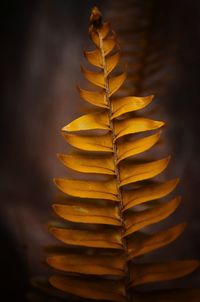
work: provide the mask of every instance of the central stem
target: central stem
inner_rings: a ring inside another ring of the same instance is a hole
[[[109,80],[108,76],[107,67],[104,51],[103,46],[103,39],[100,32],[98,31],[99,38],[100,44],[100,49],[102,58],[103,72],[104,74],[105,92],[106,101],[108,106],[108,111],[110,130],[112,138],[113,155],[115,171],[117,188],[117,193],[119,201],[119,214],[121,221],[121,241],[123,245],[125,253],[127,260],[128,251],[126,239],[124,238],[125,228],[124,218],[122,208],[123,210],[123,198],[120,186],[120,173],[118,165],[118,159],[117,146],[115,138],[116,138],[112,116],[112,102],[110,96]],[[130,301],[130,297],[128,289],[128,287],[130,280],[130,275],[128,266],[126,261],[125,265],[126,275],[127,275],[126,282],[126,290],[128,301]]]

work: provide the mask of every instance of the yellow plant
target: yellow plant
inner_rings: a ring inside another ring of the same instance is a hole
[[[185,227],[185,222],[152,234],[141,230],[166,218],[176,210],[180,203],[180,197],[176,197],[168,201],[151,203],[166,196],[175,189],[178,183],[178,179],[162,182],[152,179],[164,171],[169,162],[169,157],[151,161],[142,161],[135,160],[134,156],[150,149],[158,142],[160,135],[158,131],[165,123],[132,114],[146,106],[154,99],[152,95],[144,97],[124,96],[116,95],[126,78],[126,72],[116,75],[112,75],[112,71],[118,66],[120,57],[119,49],[115,34],[111,31],[108,23],[103,23],[100,11],[95,7],[92,11],[89,31],[91,39],[95,46],[94,50],[85,52],[85,56],[89,63],[98,68],[97,72],[81,68],[85,78],[93,85],[97,86],[98,90],[90,91],[79,89],[80,95],[83,99],[96,107],[96,111],[82,116],[62,128],[63,134],[68,143],[80,151],[67,155],[62,154],[58,156],[65,167],[79,172],[89,174],[91,178],[85,179],[55,179],[56,186],[69,197],[61,204],[52,205],[56,214],[66,221],[71,222],[70,226],[50,227],[50,232],[60,241],[68,246],[79,247],[75,251],[71,249],[51,255],[46,260],[52,268],[65,273],[57,273],[49,278],[51,286],[65,293],[89,299],[106,300],[123,302],[128,301],[152,301],[157,302],[197,300],[197,290],[168,290],[148,292],[138,291],[136,287],[143,284],[170,280],[185,276],[195,270],[200,263],[195,260],[173,261],[150,263],[141,263],[137,258],[165,246],[175,240],[183,231]],[[139,136],[137,134],[148,131],[151,135]]]

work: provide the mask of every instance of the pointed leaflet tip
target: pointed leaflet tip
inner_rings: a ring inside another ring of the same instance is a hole
[[[63,132],[66,131],[70,130],[69,129],[68,125],[67,125],[61,128],[62,133]]]
[[[164,171],[166,169],[169,164],[169,163],[171,159],[171,155],[169,155],[163,159],[157,161],[160,162],[158,161],[163,162],[161,161],[165,162],[165,166]]]
[[[151,102],[155,97],[156,96],[152,94],[146,97],[149,97],[150,101]]]
[[[58,153],[56,153],[57,158],[60,159],[60,156],[62,156],[62,154]]]
[[[58,186],[58,179],[57,178],[53,178],[53,181],[56,186]]]
[[[188,225],[188,223],[187,222],[184,222],[179,224],[182,228],[182,232],[185,231],[185,230]]]
[[[64,154],[58,153],[56,155],[60,162],[63,164],[63,160],[65,156]]]
[[[171,159],[171,155],[168,155],[166,158],[168,164]]]
[[[166,126],[166,122],[160,121],[158,121],[159,125],[160,128],[164,126],[165,124]]]

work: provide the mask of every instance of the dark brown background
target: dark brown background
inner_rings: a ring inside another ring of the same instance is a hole
[[[87,31],[90,9],[95,5],[100,5],[103,11],[109,11],[109,1],[96,1],[46,0],[22,1],[5,1],[1,6],[1,88],[0,92],[1,106],[1,177],[0,188],[1,192],[0,253],[1,279],[0,284],[1,294],[6,292],[8,297],[18,297],[19,301],[23,301],[23,297],[30,276],[44,272],[42,261],[44,257],[42,248],[50,239],[43,226],[50,216],[51,210],[50,206],[53,201],[54,188],[52,182],[53,177],[60,176],[63,171],[55,156],[56,152],[65,152],[66,146],[60,134],[60,127],[81,113],[82,104],[76,92],[75,85],[83,81],[79,71],[79,66],[82,59],[82,50],[88,43]],[[157,13],[164,13],[169,36],[173,36],[178,46],[174,59],[174,77],[169,87],[168,96],[163,103],[164,113],[162,117],[169,122],[167,127],[168,147],[173,157],[168,174],[181,177],[182,181],[180,188],[184,201],[175,217],[180,221],[185,220],[189,222],[189,226],[182,237],[169,249],[169,257],[175,254],[177,258],[200,257],[200,225],[199,221],[200,213],[199,197],[200,179],[200,124],[199,120],[200,54],[200,1],[175,0],[168,1],[156,1]],[[184,282],[196,286],[200,285],[200,273],[196,272]]]

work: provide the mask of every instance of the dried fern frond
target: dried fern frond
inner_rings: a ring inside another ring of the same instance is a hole
[[[129,68],[126,82],[122,89],[123,93],[130,93],[136,95],[144,95],[154,93],[158,97],[163,94],[169,81],[172,76],[173,59],[175,52],[175,42],[172,36],[169,37],[167,27],[169,20],[167,20],[168,15],[166,11],[166,7],[159,0],[123,0],[110,0],[108,3],[108,15],[119,36],[119,41],[122,48],[123,61],[128,64]]]
[[[81,68],[86,80],[99,89],[91,92],[79,88],[80,95],[84,100],[96,106],[96,112],[81,116],[62,128],[62,132],[68,143],[80,151],[68,155],[60,154],[59,158],[64,166],[80,173],[77,179],[55,179],[55,184],[68,197],[61,203],[56,203],[53,207],[56,214],[69,224],[64,223],[59,226],[50,226],[50,232],[61,242],[67,246],[50,249],[52,254],[47,259],[48,264],[58,272],[49,279],[51,286],[61,292],[89,299],[124,302],[129,301],[166,301],[187,301],[197,295],[195,291],[179,292],[169,291],[145,293],[135,291],[138,285],[170,280],[182,277],[192,272],[200,265],[197,260],[170,261],[151,263],[138,263],[136,257],[147,254],[172,242],[182,233],[185,227],[185,222],[161,231],[153,233],[141,232],[145,227],[155,224],[166,218],[176,210],[180,203],[180,197],[176,197],[164,202],[149,203],[166,196],[175,189],[178,183],[178,179],[169,180],[163,183],[153,179],[165,170],[169,162],[169,157],[151,161],[136,160],[135,156],[144,152],[155,146],[160,136],[159,129],[165,124],[161,121],[157,121],[134,115],[136,111],[145,107],[152,101],[152,95],[144,97],[116,97],[116,93],[123,84],[126,78],[126,71],[114,76],[111,72],[118,66],[120,57],[118,43],[108,23],[103,23],[100,11],[95,7],[92,11],[89,31],[92,41],[95,46],[94,50],[85,52],[85,56],[90,64],[98,68],[97,72]],[[88,179],[82,178],[80,175],[89,175]],[[137,136],[144,132],[146,136]]]

